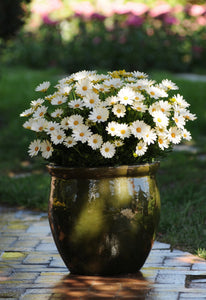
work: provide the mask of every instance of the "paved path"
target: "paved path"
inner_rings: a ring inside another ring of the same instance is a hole
[[[130,276],[110,277],[73,276],[69,274],[57,251],[52,238],[46,214],[20,210],[8,209],[0,207],[0,299],[36,300],[79,299],[117,299],[182,300],[201,300],[206,299],[206,262],[190,254],[177,250],[170,251],[170,245],[157,242],[156,241],[150,255],[141,271]]]

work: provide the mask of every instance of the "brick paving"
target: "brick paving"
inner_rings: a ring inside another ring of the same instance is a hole
[[[0,207],[0,299],[33,300],[43,300],[76,299],[82,300],[87,299],[126,299],[189,300],[201,300],[206,299],[206,261],[199,258],[188,253],[177,250],[171,251],[170,245],[162,243],[156,242],[146,262],[141,271],[136,274],[129,274],[126,276],[106,277],[94,276],[80,276],[70,275],[59,255],[52,238],[47,218],[47,214],[27,211],[23,210],[17,210]]]

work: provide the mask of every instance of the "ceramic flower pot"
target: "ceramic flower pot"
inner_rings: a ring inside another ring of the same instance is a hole
[[[49,173],[51,174],[51,189],[49,205],[49,219],[52,232],[55,242],[61,256],[69,270],[72,274],[95,275],[108,275],[134,273],[141,269],[151,250],[154,240],[160,214],[160,198],[155,176],[160,163],[153,163],[144,165],[130,166],[91,168],[68,168],[56,166],[48,166]]]

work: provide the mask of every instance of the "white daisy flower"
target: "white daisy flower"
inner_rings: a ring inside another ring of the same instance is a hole
[[[73,100],[69,102],[68,101],[68,105],[70,108],[77,109],[77,108],[82,109],[83,107],[83,103],[81,99],[75,99],[77,100]]]
[[[101,146],[103,142],[102,136],[101,136],[98,134],[94,134],[90,136],[88,140],[88,145],[92,147],[91,148],[95,150],[101,147]]]
[[[172,119],[173,119],[175,123],[178,128],[182,128],[183,130],[185,123],[185,118],[177,113],[175,111],[174,116]]]
[[[170,127],[169,131],[168,136],[169,141],[173,143],[173,144],[177,144],[180,143],[182,137],[182,133],[180,129],[179,128],[175,126],[176,127]]]
[[[43,140],[45,141],[42,141],[41,145],[42,157],[46,158],[47,159],[52,156],[53,149],[52,144],[47,140]]]
[[[102,92],[108,92],[110,90],[109,87],[104,86],[104,84],[95,84],[93,90],[99,92],[97,93]]]
[[[88,92],[84,98],[83,96],[83,101],[86,107],[90,108],[94,108],[94,107],[99,105],[100,101],[100,99],[98,95],[92,91],[90,92]]]
[[[116,122],[112,121],[113,122],[109,122],[106,128],[106,131],[112,136],[116,136],[117,134],[118,125],[120,125]]]
[[[117,132],[116,135],[121,138],[123,139],[125,138],[129,138],[129,137],[131,134],[130,127],[125,123],[121,124],[118,124],[117,128]]]
[[[169,120],[167,116],[161,111],[157,111],[153,113],[153,119],[156,124],[156,126],[160,127],[161,128],[166,128],[168,126],[169,122]]]
[[[144,142],[148,145],[152,144],[156,141],[157,137],[156,133],[155,133],[154,129],[149,129],[145,134],[143,137]]]
[[[118,101],[118,97],[116,96],[110,96],[112,97],[108,97],[107,100],[108,105],[111,105],[109,106],[116,104]]]
[[[173,102],[176,103],[182,108],[186,108],[190,106],[190,104],[184,99],[182,95],[178,94],[174,96],[171,98],[172,103]]]
[[[46,113],[48,108],[46,106],[42,105],[40,108],[39,106],[35,112],[34,111],[33,118],[40,118],[44,117],[44,116]]]
[[[31,130],[38,132],[41,132],[47,128],[48,121],[43,118],[38,118],[40,119],[34,119],[36,120],[33,119]]]
[[[147,79],[140,79],[138,80],[134,83],[132,85],[135,90],[144,90],[149,87],[153,82],[154,84],[154,81],[150,81]]]
[[[133,109],[139,112],[145,113],[143,112],[147,111],[147,106],[140,102],[136,101],[135,101],[132,106]]]
[[[69,117],[66,117],[62,119],[61,122],[61,128],[65,129],[65,130],[69,129],[70,125],[69,127]]]
[[[130,127],[131,133],[136,137],[139,139],[143,138],[143,137],[146,133],[148,130],[148,126],[144,121],[140,121],[138,120],[134,122],[130,125]]]
[[[187,110],[185,110],[184,114],[182,111],[181,115],[187,120],[191,120],[192,121],[196,119],[197,119],[196,115],[191,113]]]
[[[160,111],[161,111],[160,104],[159,106],[159,102],[157,102],[153,103],[152,105],[150,105],[148,110],[151,116],[153,116],[155,112]]]
[[[103,107],[96,107],[98,108],[94,108],[93,111],[91,111],[88,118],[90,118],[88,119],[94,122],[104,122],[108,119],[109,115],[109,112],[107,108]]]
[[[154,86],[151,86],[146,88],[146,92],[150,95],[151,98],[158,99],[164,97],[168,97],[168,94],[163,90],[159,88]]]
[[[50,86],[50,82],[48,81],[46,81],[38,85],[35,89],[35,91],[37,91],[46,92]]]
[[[123,117],[125,116],[126,110],[125,106],[122,104],[117,104],[113,106],[112,111],[118,118]]]
[[[122,80],[119,78],[110,78],[112,79],[105,80],[103,84],[104,84],[104,86],[112,88],[112,87],[115,88],[120,88],[122,84]]]
[[[45,100],[40,98],[39,99],[31,101],[31,103],[30,103],[32,107],[32,108],[36,109],[37,107],[42,105],[43,104]]]
[[[160,87],[162,88],[166,91],[173,90],[177,90],[179,89],[176,84],[171,81],[172,80],[165,79],[161,81]]]
[[[24,123],[23,126],[26,130],[27,129],[31,130],[33,121],[35,120],[32,119],[30,119]]]
[[[72,136],[69,136],[65,138],[63,144],[68,148],[70,148],[76,145],[77,143]]]
[[[145,96],[139,92],[135,92],[135,96],[134,100],[140,102],[138,101],[143,101],[145,98]]]
[[[192,139],[191,134],[188,130],[184,129],[182,132],[182,138],[184,138],[186,140],[190,141]]]
[[[120,147],[124,145],[124,142],[122,140],[118,139],[119,140],[115,140],[114,143],[116,147]]]
[[[79,80],[76,84],[76,93],[81,95],[82,96],[86,96],[89,91],[92,91],[93,85],[89,79],[87,78],[86,78]]]
[[[133,102],[135,98],[135,93],[132,88],[128,87],[123,87],[118,93],[117,95],[119,99],[119,102],[122,104],[127,105],[131,105]]]
[[[66,137],[66,136],[63,130],[59,129],[60,130],[56,130],[52,132],[50,136],[52,141],[55,145],[63,143],[63,142]]]
[[[56,95],[55,97],[51,99],[51,104],[54,105],[60,105],[66,102],[67,101],[67,97],[65,97],[61,95]]]
[[[56,130],[59,130],[60,128],[60,124],[55,122],[50,121],[50,122],[47,123],[47,128],[46,126],[45,130],[47,133],[51,133]]]
[[[63,84],[61,85],[59,85],[58,88],[58,93],[65,96],[68,96],[71,90],[72,90],[72,86],[67,85]]]
[[[72,136],[73,136],[75,141],[81,141],[82,143],[86,143],[91,135],[92,134],[88,126],[87,126],[83,124],[82,124],[78,126],[77,126],[73,129],[73,133]]]
[[[41,148],[41,141],[38,139],[35,140],[30,143],[28,152],[31,157],[36,156],[39,152]]]
[[[70,128],[74,128],[78,126],[83,124],[84,120],[84,119],[81,115],[77,114],[74,114],[67,118],[67,121]]]
[[[62,115],[63,111],[62,109],[56,109],[55,111],[51,113],[51,116],[54,118],[60,117]]]
[[[162,134],[158,135],[158,139],[157,139],[159,147],[161,150],[165,150],[164,149],[169,147],[170,142],[165,134],[160,135]]]
[[[90,80],[94,78],[93,77],[96,73],[96,71],[88,71],[84,70],[82,71],[77,72],[73,74],[72,74],[70,78],[74,78],[73,79],[78,81],[89,78]]]
[[[143,156],[146,152],[148,148],[145,142],[143,141],[141,141],[137,144],[135,152],[137,156]]]
[[[105,142],[101,147],[100,152],[103,157],[108,158],[112,158],[115,154],[115,148],[114,144],[113,144],[109,142]]]
[[[27,109],[20,114],[21,117],[27,117],[32,115],[34,111],[34,108],[31,108]]]
[[[166,116],[168,116],[171,110],[171,105],[168,101],[160,100],[158,103],[159,107],[162,112],[166,114]]]
[[[132,76],[139,78],[147,78],[148,76],[146,73],[137,71],[133,71],[132,73],[131,71]]]

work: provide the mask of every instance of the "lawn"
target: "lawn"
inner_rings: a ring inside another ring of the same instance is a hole
[[[192,133],[193,139],[188,145],[193,147],[196,151],[191,152],[175,151],[166,159],[162,160],[160,169],[158,175],[158,182],[160,189],[162,206],[161,211],[161,218],[158,232],[157,239],[164,242],[169,243],[175,248],[186,250],[206,258],[206,207],[205,203],[206,187],[206,138],[205,134],[206,122],[206,103],[204,98],[206,93],[206,83],[202,82],[191,82],[180,79],[166,72],[158,72],[154,71],[150,73],[151,77],[159,81],[164,78],[172,79],[180,88],[179,92],[191,105],[191,111],[197,114],[198,119],[191,124],[188,128]],[[49,185],[50,179],[46,172],[45,163],[40,159],[30,159],[27,152],[28,143],[32,138],[32,134],[22,127],[23,120],[18,116],[22,111],[27,108],[31,100],[37,98],[34,89],[37,84],[45,80],[49,80],[55,83],[62,74],[62,71],[58,69],[40,70],[34,70],[15,67],[16,68],[1,68],[0,79],[0,182],[0,204],[14,205],[41,210],[47,210],[47,202],[49,195]]]

